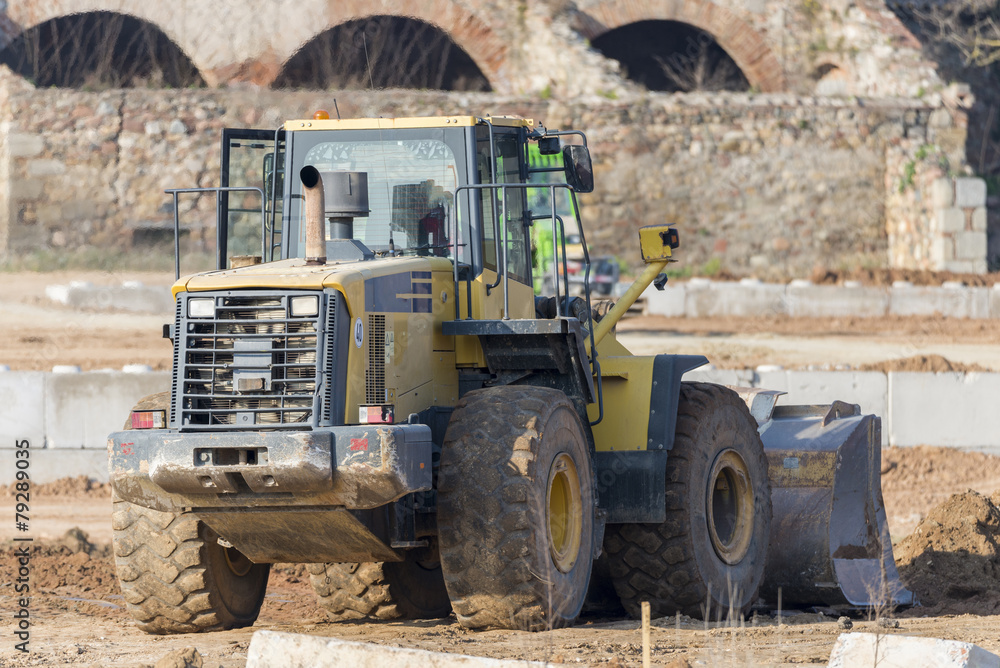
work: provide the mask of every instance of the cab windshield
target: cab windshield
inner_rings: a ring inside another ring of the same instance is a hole
[[[301,182],[296,176],[305,165],[314,166],[320,171],[344,170],[366,172],[368,177],[370,215],[353,219],[354,237],[376,252],[394,249],[405,254],[451,257],[453,253],[456,189],[468,180],[464,155],[464,133],[460,128],[426,129],[298,132],[294,134],[289,150],[292,178],[285,180],[290,204],[288,214],[288,257],[302,257],[305,249],[305,226],[301,196]]]

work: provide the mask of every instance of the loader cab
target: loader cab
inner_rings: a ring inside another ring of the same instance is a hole
[[[368,179],[370,213],[353,221],[353,237],[379,258],[412,255],[448,258],[456,262],[456,280],[468,282],[470,294],[467,303],[476,318],[533,317],[532,225],[539,218],[560,242],[567,232],[580,233],[576,203],[565,183],[589,168],[589,154],[585,163],[563,157],[558,138],[549,135],[547,146],[556,148],[541,160],[535,142],[543,136],[529,120],[514,118],[443,117],[416,119],[301,120],[288,122],[279,130],[224,130],[222,150],[222,182],[218,200],[218,268],[305,256],[305,226],[301,181],[294,177],[308,164],[322,171],[365,172]],[[533,213],[529,204],[538,192],[561,199],[560,225],[554,225],[551,213]],[[328,256],[333,262],[339,257],[335,238],[328,239]],[[546,187],[536,189],[540,174],[545,176]],[[574,184],[585,191],[586,182]]]

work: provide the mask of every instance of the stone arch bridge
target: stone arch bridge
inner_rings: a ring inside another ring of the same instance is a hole
[[[54,19],[93,12],[112,12],[135,17],[156,26],[184,52],[211,87],[243,82],[266,86],[275,81],[290,58],[324,31],[353,20],[383,15],[412,18],[437,26],[471,57],[496,93],[527,93],[539,69],[547,65],[537,52],[552,36],[545,32],[554,10],[549,4],[534,0],[544,17],[534,32],[525,29],[525,6],[493,0],[295,0],[246,0],[151,2],[144,0],[24,0],[14,3],[0,2],[0,48],[4,48],[24,32]],[[610,31],[634,22],[661,20],[682,22],[708,32],[739,66],[752,86],[764,92],[783,91],[787,85],[787,68],[781,58],[781,38],[774,38],[775,26],[767,20],[767,0],[752,3],[700,0],[604,0],[581,3],[569,18],[578,37],[593,40]],[[586,49],[586,43],[580,38],[575,48]],[[744,8],[759,4],[755,11]],[[555,48],[574,48],[564,44]]]

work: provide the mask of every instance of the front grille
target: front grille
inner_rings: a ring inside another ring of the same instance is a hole
[[[320,293],[265,294],[256,292],[228,292],[224,293],[192,293],[179,299],[177,355],[179,364],[175,366],[174,415],[180,419],[179,428],[183,430],[250,429],[312,426],[321,404],[320,390],[324,385],[319,371],[326,368],[321,359],[325,351],[323,326],[326,296]],[[317,315],[308,317],[291,317],[290,298],[304,294],[318,295],[320,300]],[[187,299],[210,297],[215,301],[215,316],[211,318],[187,318]]]

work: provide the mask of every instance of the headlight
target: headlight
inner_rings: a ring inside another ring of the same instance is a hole
[[[215,314],[215,298],[190,298],[188,301],[188,317],[195,318],[214,318]]]
[[[293,317],[308,317],[318,315],[318,297],[314,295],[308,296],[300,296],[292,297],[290,301],[290,312]]]

